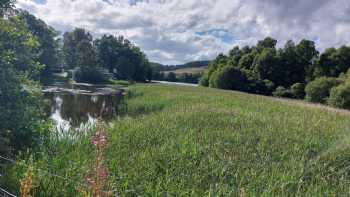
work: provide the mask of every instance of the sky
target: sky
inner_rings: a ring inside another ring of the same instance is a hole
[[[70,31],[76,27],[84,28],[91,32],[94,36],[98,37],[104,34],[123,35],[142,49],[151,61],[167,64],[180,64],[190,61],[211,59],[220,53],[226,53],[234,46],[254,45],[258,41],[269,35],[279,41],[278,47],[282,47],[287,40],[293,40],[297,42],[304,38],[315,41],[320,51],[328,47],[336,47],[349,44],[350,40],[350,0],[344,0],[17,0],[17,7],[27,10],[61,32]]]

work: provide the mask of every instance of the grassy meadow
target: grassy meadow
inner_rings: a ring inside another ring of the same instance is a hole
[[[141,84],[128,87],[127,110],[124,115],[109,124],[108,131],[108,144],[104,156],[109,173],[110,188],[121,196],[329,196],[350,195],[350,113],[265,97],[227,91],[204,88],[181,87],[151,84]],[[77,186],[84,183],[84,178],[94,157],[89,135],[78,139],[68,139],[54,140],[47,143],[34,156],[34,169],[40,169],[34,172],[34,196],[77,196]],[[20,164],[6,170],[16,175],[7,177],[7,186],[15,191],[20,178],[26,169]],[[62,177],[53,176],[48,173],[61,175]]]

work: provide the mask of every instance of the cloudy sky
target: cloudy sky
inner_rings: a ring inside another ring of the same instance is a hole
[[[302,38],[314,40],[317,44],[320,50],[330,46],[338,46],[350,43],[350,0],[345,0],[18,0],[17,6],[27,10],[62,32],[71,30],[75,27],[86,28],[96,36],[106,33],[125,36],[143,49],[148,56],[150,60],[167,64],[175,64],[189,61],[210,59],[222,52],[226,53],[234,45],[250,45],[267,36],[271,36],[279,40],[279,47],[287,40],[291,39],[298,41]]]

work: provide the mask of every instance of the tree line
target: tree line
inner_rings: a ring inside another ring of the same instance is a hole
[[[95,83],[107,81],[103,74],[104,71],[110,73],[117,79],[122,80],[137,81],[144,82],[152,79],[152,71],[151,66],[146,56],[139,47],[136,46],[122,36],[104,35],[100,38],[94,40],[91,34],[85,30],[80,28],[77,28],[71,32],[66,32],[63,37],[63,45],[62,50],[65,63],[67,68],[73,69],[77,69],[76,78],[79,82],[93,82]]]
[[[250,93],[302,99],[304,98],[310,101],[315,102],[327,103],[337,107],[346,108],[350,109],[349,101],[348,86],[346,81],[349,81],[346,73],[350,67],[350,47],[344,46],[337,48],[330,48],[321,53],[317,50],[314,41],[303,39],[297,44],[291,40],[286,42],[283,48],[276,48],[277,40],[268,37],[260,41],[255,46],[235,47],[229,51],[228,55],[220,54],[214,60],[210,62],[208,69],[200,80],[200,85],[216,88],[242,91]],[[314,98],[321,97],[321,99]]]

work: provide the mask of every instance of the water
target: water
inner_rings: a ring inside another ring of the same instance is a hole
[[[58,131],[65,132],[73,130],[79,133],[84,131],[95,124],[98,118],[101,118],[106,121],[110,120],[117,115],[119,106],[122,100],[122,91],[105,86],[101,86],[88,84],[71,84],[61,83],[54,86],[48,86],[44,88],[43,92],[46,99],[50,101],[50,106],[47,112],[55,124]]]

